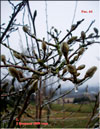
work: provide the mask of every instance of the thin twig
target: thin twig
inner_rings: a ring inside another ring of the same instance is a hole
[[[96,20],[93,20],[86,31],[84,32],[87,33],[92,25],[95,21]]]
[[[21,3],[16,6],[16,7],[19,6],[16,12],[14,10],[14,14],[13,12],[12,17],[6,29],[0,38],[0,42],[2,42],[3,39],[6,34],[9,30],[12,23],[14,19],[17,15],[23,6],[25,6],[25,2],[21,2]]]
[[[73,32],[84,20],[83,18],[80,22],[79,20],[75,26],[74,30],[71,30],[67,33],[69,34],[64,35],[66,36],[58,43],[60,44]]]
[[[75,18],[77,7],[77,5],[78,1],[76,0],[75,9],[74,8],[74,13],[72,21],[72,25],[71,23],[72,26]]]
[[[11,53],[13,52],[9,49],[11,55],[13,60],[15,63],[16,65],[16,61],[13,54]],[[9,38],[7,38],[8,47],[10,47],[9,40]]]
[[[14,65],[0,65],[0,67],[13,67],[21,69],[31,71],[29,72],[33,72],[40,75],[44,75],[48,73],[46,72],[40,72],[32,69],[28,67],[20,66],[16,65],[18,66]]]
[[[29,1],[27,0],[27,4],[28,10],[32,21],[34,32],[35,37],[36,35],[35,22],[35,21],[32,16],[31,10],[29,5]],[[36,42],[39,55],[39,58],[41,58],[40,50],[38,42],[37,38],[36,40],[35,38]]]
[[[70,93],[75,89],[73,88],[69,91],[68,91],[65,93],[53,99],[52,99],[49,101],[41,105],[41,109],[42,108],[46,105],[59,99],[60,98],[61,98]]]

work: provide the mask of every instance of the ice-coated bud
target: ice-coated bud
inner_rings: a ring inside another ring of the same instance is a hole
[[[81,38],[84,40],[86,36],[86,35],[84,31],[82,31],[81,34]]]
[[[73,60],[76,61],[78,60],[79,56],[77,55],[76,55]]]
[[[72,74],[76,74],[77,70],[76,72],[76,67],[71,65],[72,64],[68,64],[67,67],[68,67],[68,71]]]
[[[42,48],[45,52],[46,50],[46,44],[44,40],[42,43]]]
[[[88,37],[91,38],[94,34],[92,32],[91,35],[90,33]]]
[[[6,63],[6,59],[5,55],[1,55],[1,60],[5,65]]]
[[[20,70],[18,72],[20,78],[24,78],[23,72]]]
[[[67,42],[69,44],[70,44],[77,39],[77,36],[74,36],[70,38]]]
[[[34,17],[34,20],[37,15],[37,9],[36,11],[35,9],[33,19]]]
[[[85,79],[87,77],[92,77],[96,71],[98,69],[96,68],[98,67],[94,66],[90,68],[89,68],[86,73],[85,75]]]
[[[66,67],[63,69],[62,76],[68,71],[67,67]]]
[[[66,58],[67,58],[69,50],[69,47],[67,43],[65,42],[62,43],[62,49],[61,47],[62,52]]]
[[[39,75],[35,74],[33,74],[32,77],[34,79],[39,79]]]
[[[83,65],[78,66],[77,70],[81,70],[85,68],[85,67],[84,63]]]
[[[94,27],[94,32],[98,35],[99,32],[97,28]]]
[[[79,51],[78,54],[78,56],[82,55],[85,49],[84,48],[83,46]]]
[[[71,31],[75,30],[76,26],[74,23],[71,27]]]
[[[19,72],[15,69],[17,68],[11,67],[10,66],[8,70],[10,74],[14,77],[19,78]]]
[[[22,58],[21,55],[16,52],[13,52],[13,54],[17,59],[21,59]]]
[[[26,25],[23,26],[23,31],[27,33],[28,31],[29,33],[29,27]]]

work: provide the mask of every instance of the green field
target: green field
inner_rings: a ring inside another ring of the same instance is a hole
[[[93,109],[94,103],[89,103],[91,104],[65,104],[64,106],[64,110],[63,107],[61,104],[52,104],[51,108],[50,119],[49,124],[47,125],[41,125],[41,127],[48,128],[85,128],[89,119],[91,116],[91,114]],[[23,115],[20,122],[25,122],[29,123],[30,122],[34,123],[35,117],[35,108],[34,104],[32,104],[28,107],[27,112],[34,118],[32,119],[31,119],[24,114]],[[47,116],[47,111],[45,107],[42,112],[42,122],[46,122],[47,119],[46,114]],[[28,125],[26,126],[22,126],[20,127],[27,128],[25,127],[30,128],[34,128],[38,126],[34,125]]]

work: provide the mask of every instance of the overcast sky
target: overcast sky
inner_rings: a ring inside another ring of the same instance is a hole
[[[48,25],[49,29],[53,26],[59,30],[63,31],[60,37],[62,39],[66,34],[66,29],[70,29],[70,25],[71,26],[75,8],[76,1],[47,1],[47,7],[48,21]],[[80,32],[82,31],[86,31],[86,30],[91,22],[94,20],[95,20],[95,22],[91,28],[88,34],[92,32],[93,32],[93,27],[97,27],[98,28],[100,27],[99,20],[100,16],[99,11],[100,13],[99,6],[99,1],[78,1],[77,4],[77,6],[75,18],[73,23],[75,23],[80,20],[84,18],[85,20],[78,28],[75,32],[73,32],[74,35],[78,35],[78,37],[80,36]],[[100,45],[97,45],[97,44],[90,47],[89,48],[77,64],[77,65],[82,64],[86,64],[86,67],[83,73],[83,76],[86,71],[86,70],[94,65],[98,67],[98,69],[96,73],[93,77],[93,78],[88,81],[89,84],[98,84],[99,82],[100,61],[97,60],[97,57],[100,57],[99,54]],[[46,37],[46,21],[45,10],[46,6],[45,5],[45,1],[30,1],[30,6],[33,13],[35,9],[36,10],[37,10],[36,24],[37,36],[40,38]],[[12,11],[11,7],[7,1],[2,1],[1,4],[1,23],[8,23],[10,14],[12,13]],[[20,51],[20,43],[18,35],[18,33],[13,33],[10,40],[10,45],[15,49]],[[1,47],[1,51],[2,53],[7,55],[7,58],[11,57],[10,56],[9,52],[3,47]],[[22,14],[20,11],[20,13],[17,17],[17,23],[21,23],[22,25]],[[80,12],[83,10],[88,12],[89,10],[93,12],[91,13],[84,13]],[[25,24],[28,24],[27,18],[27,14],[26,16],[25,20]],[[23,46],[25,47],[26,45],[24,41],[26,40],[24,38],[23,41]],[[24,33],[22,32],[22,28],[20,28],[20,31],[23,36]],[[14,2],[15,4],[19,2]]]

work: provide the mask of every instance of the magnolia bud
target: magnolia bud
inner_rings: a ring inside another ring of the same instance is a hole
[[[76,61],[78,60],[79,56],[77,55],[76,55],[73,60]]]
[[[25,32],[29,32],[29,27],[26,25],[23,26],[23,31]]]
[[[46,50],[46,44],[44,40],[42,43],[42,48],[45,52]]]
[[[85,79],[87,77],[92,77],[96,71],[98,69],[96,68],[98,67],[94,66],[89,69],[87,71],[85,75]]]
[[[98,35],[98,31],[99,32],[97,28],[94,28],[95,33]]]
[[[15,70],[17,69],[13,67],[9,67],[9,69],[8,69],[10,73],[13,77],[19,78],[19,74],[17,70]]]
[[[37,9],[36,11],[35,9],[33,19],[34,17],[34,20],[37,15]]]
[[[24,78],[23,72],[20,70],[18,72],[20,78]]]
[[[6,59],[5,55],[1,55],[1,60],[5,65],[6,63]]]
[[[33,74],[32,77],[34,79],[39,79],[39,75],[35,74]]]
[[[76,72],[76,67],[71,65],[72,64],[68,64],[67,67],[68,67],[68,71],[72,74],[76,74],[77,70]]]
[[[71,27],[71,31],[75,30],[76,26],[74,23]]]
[[[91,35],[90,33],[88,37],[91,38],[94,34],[92,32]]]
[[[66,73],[68,69],[66,67],[63,69],[62,76]]]
[[[82,65],[78,66],[77,70],[81,70],[85,68],[85,65]]]
[[[83,46],[79,51],[78,54],[78,56],[82,55],[85,49],[84,48]]]
[[[70,44],[77,39],[77,36],[74,36],[70,38],[67,42],[69,44]]]
[[[68,54],[69,48],[68,44],[65,42],[63,42],[62,47],[61,49],[63,54],[64,54],[65,58],[67,58]]]
[[[22,58],[21,55],[15,52],[13,52],[13,54],[17,59],[21,59]]]
[[[81,34],[81,38],[84,40],[86,36],[84,31],[82,31]]]

